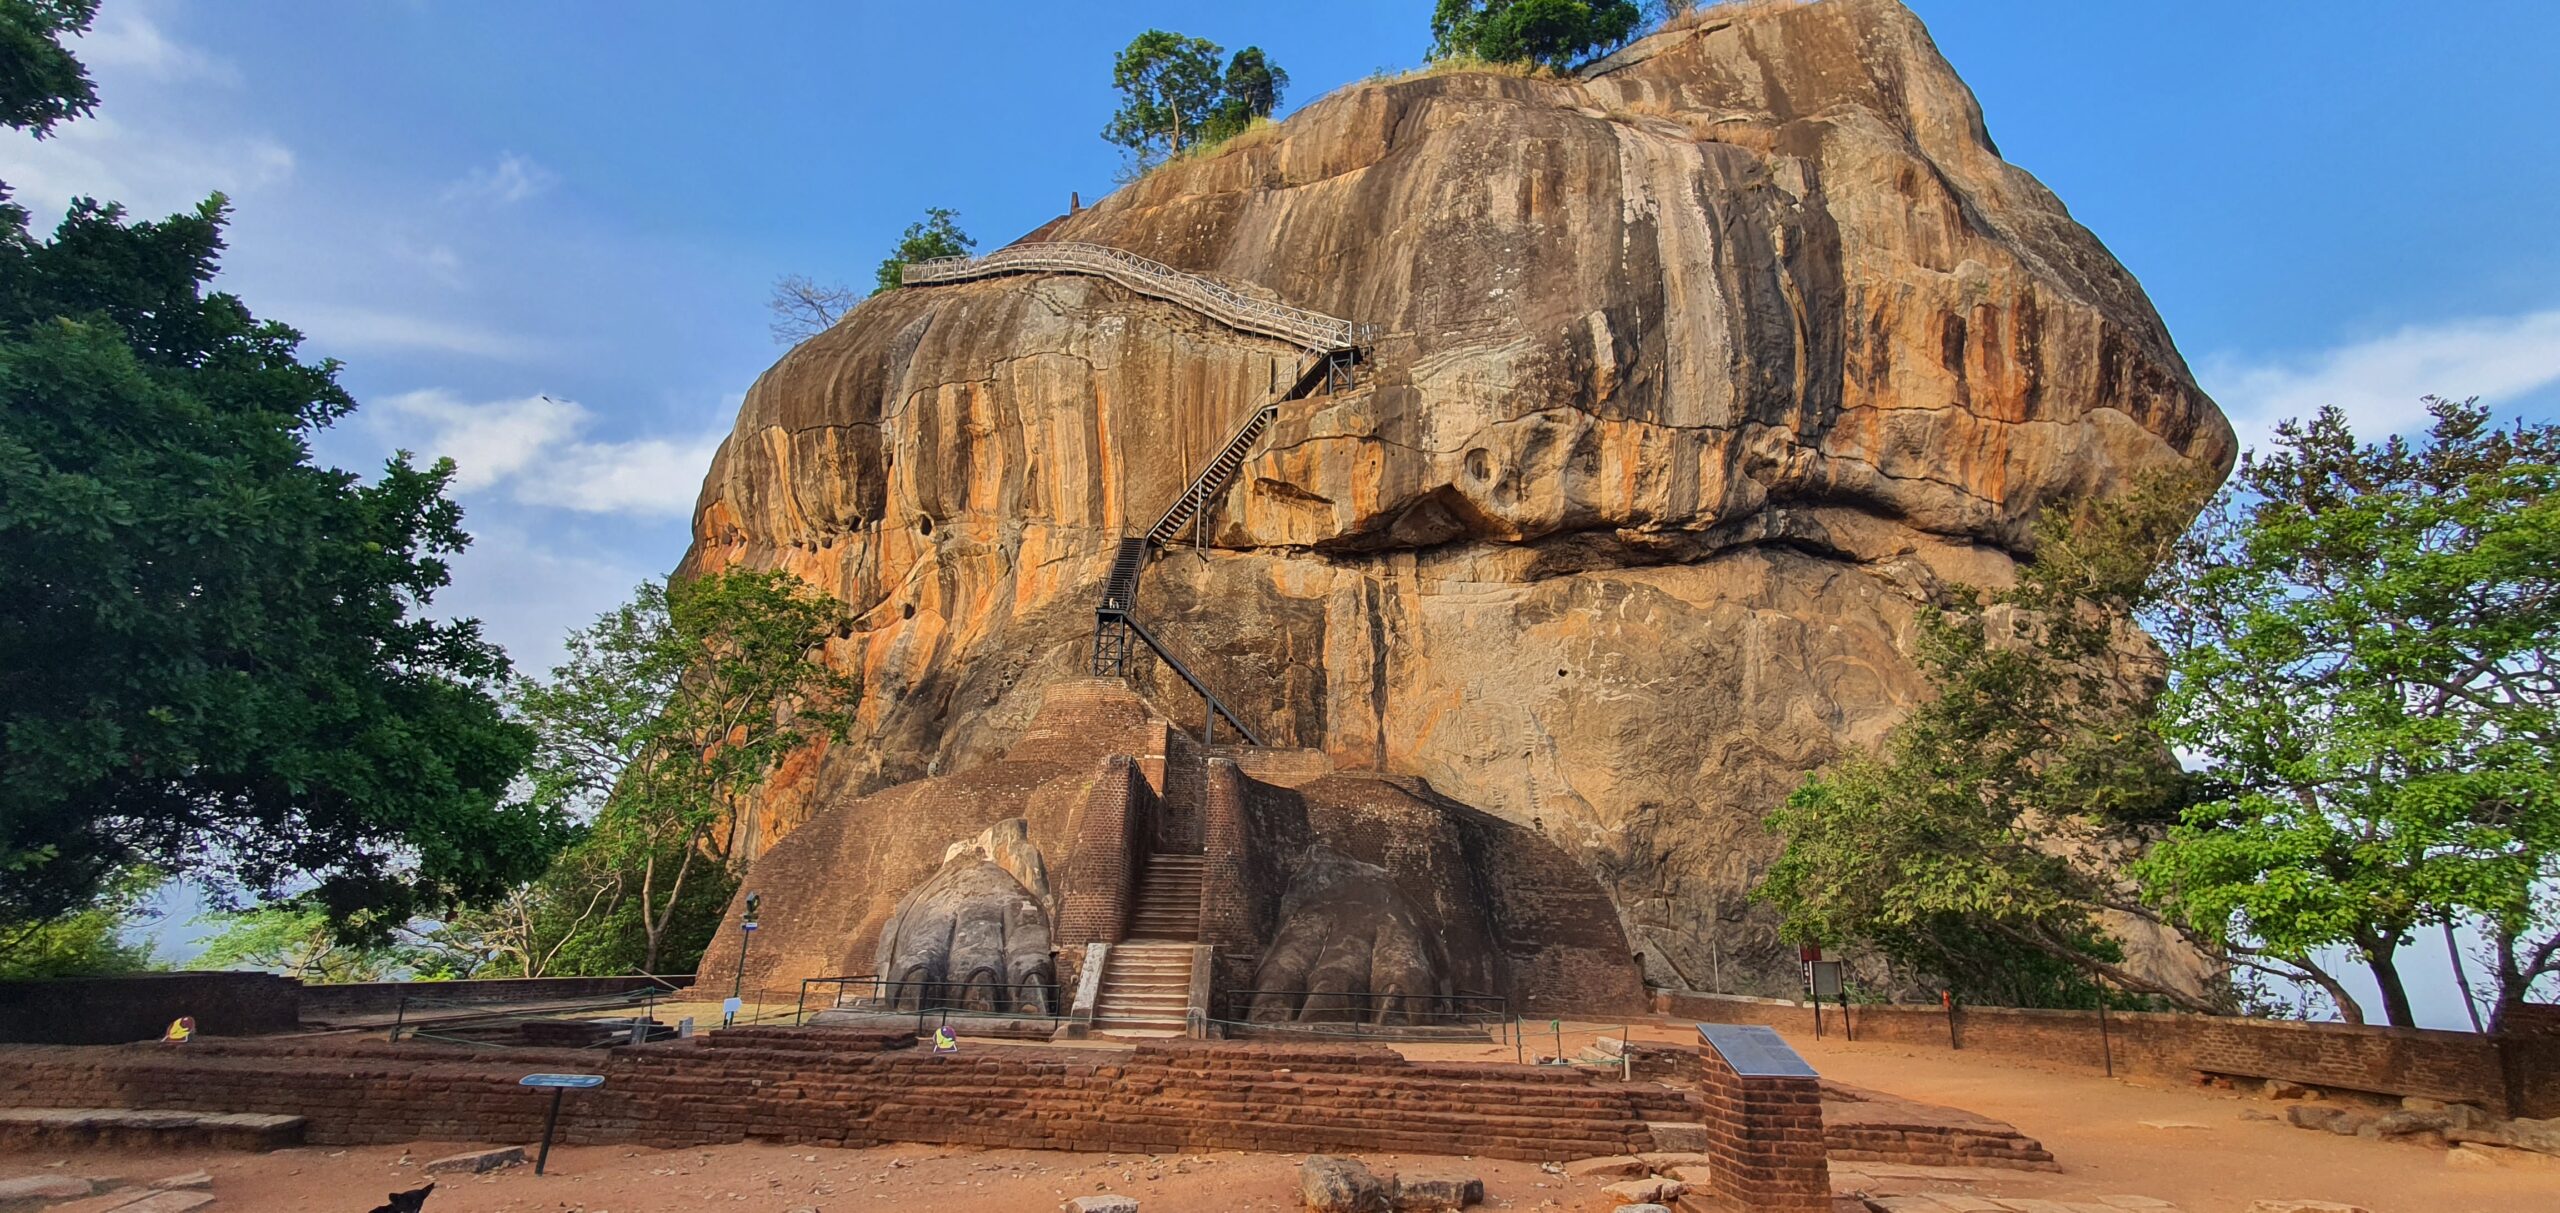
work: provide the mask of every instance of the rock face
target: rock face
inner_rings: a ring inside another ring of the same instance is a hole
[[[1718,16],[1642,41],[1571,82],[1459,71],[1350,86],[1218,154],[1170,165],[1041,234],[1114,246],[1384,330],[1356,387],[1290,403],[1187,547],[1147,570],[1137,614],[1272,743],[1319,748],[1336,766],[1403,775],[1556,840],[1605,885],[1657,981],[1738,990],[1791,984],[1793,964],[1744,895],[1775,847],[1758,821],[1810,769],[1879,738],[1924,688],[1907,652],[1914,612],[1951,583],[2005,583],[2043,506],[2171,468],[2228,466],[2234,439],[2133,280],[2039,183],[1998,157],[1975,102],[1909,12],[1890,0],[1832,0]],[[1119,536],[1145,526],[1303,355],[1097,278],[1043,274],[887,292],[791,352],[753,387],[705,482],[685,570],[785,566],[855,605],[861,622],[831,653],[867,687],[858,742],[803,756],[772,784],[754,834],[769,845],[825,804],[995,758],[1024,731],[1043,685],[1086,664],[1093,606]],[[1197,699],[1151,664],[1140,679],[1168,716],[1197,719]]]
[[[1131,901],[1149,854],[1169,848],[1200,855],[1212,874],[1170,941],[1215,947],[1214,1019],[1447,1026],[1459,1012],[1633,1012],[1644,1003],[1640,979],[1604,889],[1547,837],[1446,798],[1413,778],[1333,771],[1321,752],[1267,748],[1206,751],[1154,713],[1131,687],[1110,679],[1052,681],[1023,737],[997,759],[829,805],[766,852],[752,873],[765,913],[753,947],[740,957],[743,890],[704,956],[702,973],[740,972],[748,987],[787,995],[807,979],[876,975],[898,984],[851,981],[809,989],[810,1004],[862,1015],[930,1007],[1040,1018],[1067,1009],[1055,991],[1075,989],[1087,944],[1134,941]],[[1244,999],[1243,991],[1284,991],[1285,999]],[[946,849],[932,839],[976,836]]]

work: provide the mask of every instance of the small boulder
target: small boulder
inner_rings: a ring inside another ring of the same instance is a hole
[[[1139,1201],[1134,1198],[1113,1194],[1072,1197],[1061,1205],[1060,1213],[1138,1213],[1140,1206]]]
[[[1392,1207],[1400,1213],[1451,1213],[1481,1203],[1484,1198],[1484,1186],[1481,1178],[1470,1175],[1446,1174],[1408,1175],[1399,1176],[1394,1185]]]
[[[2363,1207],[2334,1202],[2311,1200],[2258,1200],[2249,1205],[2246,1213],[2371,1213]]]
[[[86,1197],[92,1193],[92,1186],[89,1180],[69,1176],[43,1175],[0,1180],[0,1205],[23,1201],[58,1200]]]
[[[456,1154],[428,1162],[423,1171],[429,1174],[459,1173],[464,1174],[477,1174],[523,1164],[527,1161],[524,1149],[514,1146]]]
[[[1312,1154],[1300,1166],[1303,1206],[1312,1213],[1390,1213],[1391,1191],[1388,1185],[1357,1159]]]
[[[1676,1201],[1686,1190],[1685,1185],[1676,1180],[1660,1178],[1644,1178],[1607,1185],[1601,1190],[1623,1202],[1631,1204],[1654,1203],[1660,1204]]]
[[[2478,1144],[2455,1144],[2446,1154],[2446,1164],[2450,1167],[2469,1169],[2508,1168],[2560,1168],[2560,1160],[2547,1155],[2502,1146]]]
[[[2347,1111],[2343,1108],[2312,1104],[2298,1104],[2285,1109],[2284,1119],[2293,1126],[2308,1129],[2327,1129]]]
[[[2356,1136],[2364,1133],[2378,1118],[2367,1112],[2342,1109],[2326,1126],[2329,1132],[2344,1136]]]
[[[1638,1178],[1650,1175],[1653,1169],[1641,1157],[1622,1155],[1592,1157],[1572,1161],[1564,1164],[1564,1174],[1577,1178]]]
[[[2318,1098],[2319,1094],[2315,1089],[2300,1083],[2278,1079],[2267,1079],[2262,1089],[2266,1098],[2278,1100],[2301,1100]]]
[[[2369,1126],[2374,1136],[2393,1139],[2412,1137],[2427,1134],[2440,1134],[2452,1126],[2452,1117],[2442,1111],[2417,1111],[2404,1110],[2387,1113],[2374,1119]]]

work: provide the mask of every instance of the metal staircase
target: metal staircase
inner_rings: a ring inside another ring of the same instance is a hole
[[[1291,382],[1248,416],[1145,533],[1120,540],[1097,612],[1092,671],[1096,677],[1124,677],[1136,644],[1143,644],[1204,698],[1203,744],[1214,743],[1217,721],[1222,718],[1250,745],[1263,744],[1201,680],[1133,617],[1140,577],[1157,548],[1170,546],[1189,525],[1198,544],[1210,505],[1220,499],[1278,415],[1280,405],[1349,382],[1377,328],[1250,296],[1210,278],[1177,270],[1124,250],[1083,242],[1023,241],[980,257],[939,258],[908,263],[902,270],[903,287],[920,287],[1016,273],[1079,273],[1105,277],[1140,293],[1186,306],[1237,330],[1289,340],[1310,353]]]

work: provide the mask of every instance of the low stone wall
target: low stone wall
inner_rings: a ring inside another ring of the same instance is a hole
[[[234,1036],[287,1031],[297,1028],[304,991],[299,981],[259,972],[197,971],[106,977],[0,982],[0,1043],[111,1044],[158,1039],[178,1017],[192,1017],[200,1034]]]
[[[561,1139],[570,1143],[692,1146],[751,1140],[849,1146],[902,1142],[1153,1153],[1223,1149],[1294,1152],[1471,1154],[1535,1162],[1653,1150],[1647,1120],[1691,1120],[1694,1096],[1650,1083],[1615,1083],[1557,1067],[1410,1063],[1388,1048],[1175,1042],[1114,1051],[966,1044],[957,1056],[915,1050],[911,1035],[831,1029],[737,1029],[690,1041],[596,1051],[480,1050],[354,1042],[218,1042],[102,1048],[0,1047],[0,1106],[152,1108],[307,1115],[311,1144],[375,1144],[431,1139],[519,1143],[538,1137],[548,1097],[516,1086],[523,1074],[547,1069],[605,1074],[603,1089],[571,1093],[562,1110]]]
[[[496,1006],[609,998],[649,989],[679,989],[693,984],[692,974],[643,976],[489,979],[424,982],[382,982],[305,985],[301,994],[301,1013],[306,1019],[324,1020],[395,1014],[405,998]]]
[[[2116,1072],[2179,1080],[2208,1075],[2282,1079],[2329,1088],[2472,1103],[2502,1115],[2532,1114],[2529,1109],[2560,1099],[2560,1069],[2548,1068],[2557,1058],[2528,1048],[2523,1038],[2496,1039],[2469,1033],[2158,1013],[2109,1013],[2103,1035],[2095,1012],[1965,1007],[1951,1017],[1940,1008],[1859,1004],[1850,1008],[1848,1030],[1856,1039],[1983,1052],[2090,1070],[2102,1069],[2111,1051]],[[1656,1011],[1704,1021],[1761,1024],[1809,1039],[1815,1032],[1814,1010],[1806,1004],[1726,995],[1656,991]],[[1822,1032],[1829,1037],[1843,1033],[1842,1010],[1835,1004],[1822,1009]]]

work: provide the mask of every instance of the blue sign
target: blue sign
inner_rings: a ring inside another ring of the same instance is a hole
[[[1755,1025],[1698,1024],[1697,1030],[1702,1042],[1713,1048],[1739,1076],[1788,1077],[1817,1077],[1816,1071],[1771,1028]]]
[[[534,1073],[520,1079],[520,1085],[541,1088],[589,1089],[603,1086],[606,1078],[601,1075],[552,1073]]]

